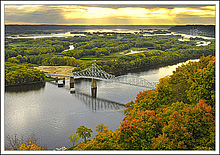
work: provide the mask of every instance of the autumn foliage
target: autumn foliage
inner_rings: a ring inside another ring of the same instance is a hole
[[[35,143],[30,140],[29,139],[26,145],[26,143],[22,143],[19,147],[18,149],[10,148],[6,149],[9,150],[27,150],[31,151],[36,150],[46,150],[41,146],[43,145],[39,146],[37,146],[39,145]]]
[[[43,150],[45,149],[41,146],[36,145],[38,144],[32,143],[33,142],[29,140],[28,143],[28,144],[23,143],[18,149],[19,150]]]
[[[137,96],[135,101],[132,101],[126,104],[127,109],[124,112],[125,116],[120,126],[120,128],[114,131],[110,131],[106,129],[101,132],[98,132],[94,138],[85,143],[81,143],[74,149],[85,150],[214,150],[215,148],[215,57],[211,56],[205,57],[201,57],[199,62],[191,62],[185,65],[180,66],[174,71],[172,75],[160,79],[156,89],[140,92]]]

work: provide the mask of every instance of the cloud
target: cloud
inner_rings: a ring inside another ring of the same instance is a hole
[[[45,7],[43,6],[45,5],[5,5],[5,13],[16,11],[20,12],[19,11],[24,13],[28,13],[40,10]]]
[[[216,9],[214,5],[212,6],[204,6],[199,8],[209,10],[215,11],[215,9]]]
[[[113,24],[133,24],[137,25],[141,24],[145,25],[150,24],[155,24],[159,25],[168,24],[175,24],[182,23],[186,22],[186,24],[194,23],[193,21],[199,22],[205,24],[213,24],[215,20],[215,5],[145,5],[130,5],[125,5],[5,5],[5,23],[26,23],[59,24]],[[197,18],[195,21],[195,17]]]
[[[172,11],[172,13],[177,15],[182,14],[193,15],[197,15],[201,17],[211,17],[215,16],[215,11],[199,9],[186,8],[180,7],[182,8],[176,8],[172,9],[171,13]]]
[[[22,23],[48,23],[55,24],[58,22],[64,21],[65,20],[61,14],[62,13],[60,9],[53,9],[49,7],[45,6],[34,6],[32,10],[31,8],[33,7],[29,6],[27,7],[17,7],[19,8],[14,7],[10,7],[9,10],[12,9],[14,10],[12,11],[8,11],[8,9],[5,13],[5,19],[6,21],[10,21],[12,23],[17,23],[15,22]]]
[[[199,24],[210,23],[215,24],[215,18],[209,17],[202,17],[198,15],[190,15],[184,14],[186,15],[182,14],[177,15],[177,18],[174,19],[174,22],[178,24],[182,24],[181,25],[188,23],[187,24],[193,23],[195,24]]]
[[[162,4],[164,5],[160,4],[135,4],[137,5],[133,4],[104,4],[106,5],[100,4],[95,4],[97,5],[92,4],[90,5],[88,6],[93,7],[97,7],[108,8],[116,9],[120,8],[133,7],[137,7],[149,9],[162,8],[171,9],[179,7],[197,8],[205,7],[208,5],[199,5],[195,4],[185,5],[180,4],[172,5]],[[87,6],[89,5],[83,4],[85,5],[81,4],[80,6]],[[213,6],[215,5],[211,5],[209,6]]]

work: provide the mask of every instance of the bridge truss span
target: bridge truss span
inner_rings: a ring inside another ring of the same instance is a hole
[[[129,75],[122,75],[124,76],[119,76],[114,78],[113,80],[112,78],[112,82],[114,82],[126,84],[137,86],[142,87],[155,88],[157,83],[158,82],[150,82],[147,80],[143,78],[137,76]]]
[[[110,74],[104,71],[95,63],[93,63],[90,67],[81,71],[73,72],[73,76],[75,77],[90,78],[102,80],[106,81],[119,83],[131,85],[135,86],[151,88],[155,88],[157,83],[155,82],[151,82],[143,78],[136,76],[130,75],[126,75],[115,77],[115,75]]]
[[[109,80],[115,78],[115,76],[104,71],[95,63],[93,63],[90,67],[81,71],[73,72],[73,75],[76,77],[86,77],[98,79],[105,79]]]
[[[158,84],[158,82],[151,82],[146,79],[142,78],[138,76],[128,75],[124,75],[115,77],[115,75],[110,74],[104,71],[95,63],[94,63],[89,67],[81,71],[73,72],[73,75],[65,75],[53,74],[45,73],[45,75],[50,76],[68,77],[76,77],[94,79],[101,80],[105,81],[118,83],[131,85],[134,86],[149,88],[153,89],[156,88],[156,84]]]

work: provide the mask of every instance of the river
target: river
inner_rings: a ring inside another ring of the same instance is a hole
[[[9,134],[10,135],[17,134],[18,136],[29,137],[34,134],[38,140],[39,143],[51,150],[65,146],[67,148],[71,146],[67,138],[69,134],[74,134],[78,126],[83,125],[93,129],[93,137],[96,133],[94,128],[101,123],[109,127],[110,130],[114,130],[120,127],[120,123],[124,116],[123,112],[125,108],[118,104],[125,104],[130,101],[135,99],[136,95],[141,91],[146,90],[146,88],[133,86],[122,84],[99,81],[97,82],[98,88],[97,99],[91,98],[90,88],[91,84],[89,80],[80,80],[76,80],[75,85],[76,91],[75,95],[70,93],[68,87],[68,81],[67,79],[65,87],[58,88],[53,82],[46,82],[45,85],[40,86],[18,87],[12,87],[5,92],[5,105],[4,109],[5,123],[5,135]],[[172,72],[176,67],[181,65],[183,63],[178,63],[178,64],[161,67],[133,73],[127,73],[129,74],[141,77],[153,82],[158,82],[161,77],[172,74]],[[198,60],[192,60],[197,62]]]

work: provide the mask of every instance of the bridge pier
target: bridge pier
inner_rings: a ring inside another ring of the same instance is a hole
[[[74,88],[74,77],[70,77],[70,88]]]
[[[58,77],[55,77],[55,82],[58,83]]]
[[[63,77],[63,83],[65,86],[65,77]]]
[[[97,81],[96,80],[92,78],[91,81],[91,91],[92,97],[96,98],[97,94]]]
[[[70,93],[75,93],[74,82],[74,77],[70,77]]]

